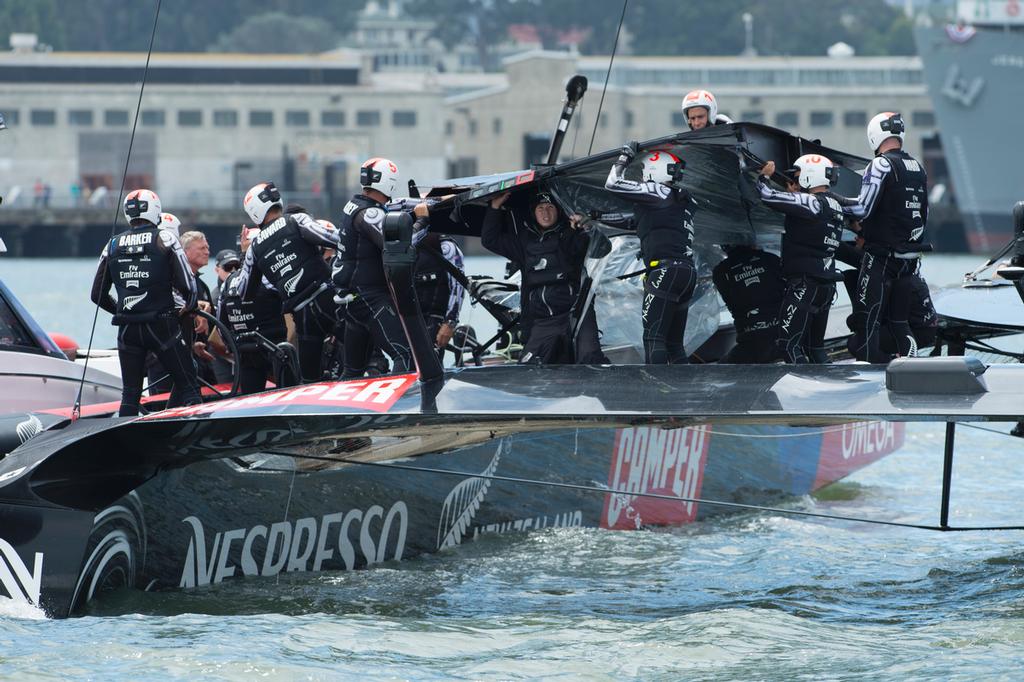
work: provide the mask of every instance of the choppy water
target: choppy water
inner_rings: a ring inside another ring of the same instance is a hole
[[[96,606],[91,616],[63,621],[46,620],[37,612],[0,605],[0,678],[95,678],[336,679],[458,679],[548,677],[599,679],[1018,679],[1024,669],[1024,532],[945,534],[842,522],[744,514],[667,532],[616,532],[559,528],[530,535],[494,536],[436,555],[348,574],[288,575],[280,579],[227,583],[185,593],[122,592]],[[937,522],[942,458],[942,425],[910,424],[906,448],[818,495],[793,502],[798,507],[839,514],[925,523]],[[955,524],[1024,523],[1024,441],[963,426],[959,431],[952,518]],[[71,321],[66,298],[53,310],[36,301],[73,288],[92,262],[0,261],[0,274],[42,320]],[[974,264],[974,259],[936,258],[929,261],[933,281],[941,267],[950,280]],[[33,294],[18,272],[66,277]]]

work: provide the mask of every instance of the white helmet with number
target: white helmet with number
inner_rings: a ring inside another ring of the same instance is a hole
[[[890,112],[884,112],[876,115],[869,122],[867,128],[867,137],[869,145],[872,151],[876,151],[883,141],[891,137],[898,137],[902,142],[905,138],[905,124],[900,113]]]
[[[654,151],[644,157],[642,175],[644,181],[651,181],[659,183],[669,184],[680,180],[686,164],[675,155],[666,151]]]
[[[803,189],[809,189],[820,186],[829,186],[835,183],[837,177],[834,165],[827,157],[815,154],[807,154],[798,158],[794,164],[794,171],[799,170],[798,183]]]
[[[686,94],[682,101],[682,111],[685,118],[689,109],[698,106],[705,107],[708,111],[708,123],[711,124],[715,122],[718,112],[718,108],[716,100],[713,94],[705,90],[693,90]]]
[[[139,189],[131,192],[126,196],[123,206],[124,214],[130,225],[135,220],[145,220],[154,225],[159,225],[161,221],[161,201],[154,191],[146,189]]]
[[[277,206],[283,208],[283,202],[279,191],[272,182],[256,184],[246,194],[243,201],[243,208],[255,226],[261,226],[265,219],[266,215],[272,207]]]
[[[174,214],[165,212],[160,214],[160,220],[159,227],[163,229],[168,229],[176,235],[180,235],[181,222]]]
[[[390,159],[375,157],[363,162],[360,171],[360,183],[363,188],[377,190],[390,199],[394,197],[398,189],[398,180],[399,176],[398,167]]]

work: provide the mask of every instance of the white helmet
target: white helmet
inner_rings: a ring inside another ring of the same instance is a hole
[[[274,206],[283,207],[281,196],[275,185],[271,182],[256,184],[246,194],[243,201],[243,208],[255,226],[261,226],[269,210]]]
[[[377,190],[390,199],[395,196],[398,188],[398,167],[388,159],[375,157],[363,162],[360,171],[360,183],[363,188]]]
[[[181,221],[173,214],[165,212],[160,214],[160,220],[159,227],[163,229],[167,229],[171,231],[176,235],[180,236]]]
[[[867,127],[867,137],[869,145],[872,151],[876,151],[883,141],[891,137],[898,137],[902,142],[905,137],[905,124],[900,113],[884,112],[878,114],[871,119]]]
[[[708,112],[708,123],[713,125],[718,113],[718,108],[716,100],[711,92],[704,90],[693,90],[686,94],[682,101],[682,111],[685,118],[689,109],[694,107],[701,106],[707,108]]]
[[[161,221],[161,203],[159,197],[149,189],[139,189],[131,192],[126,196],[123,207],[124,214],[129,223],[139,219],[145,220],[154,225],[158,225]]]
[[[666,151],[655,151],[644,157],[642,175],[644,181],[650,181],[667,184],[675,182],[681,178],[685,163],[675,155]]]
[[[314,222],[316,222],[325,228],[332,232],[336,232],[337,230],[336,226],[331,222],[325,219],[318,219]]]
[[[815,154],[807,154],[800,157],[795,161],[793,170],[799,170],[798,184],[805,189],[809,189],[820,186],[829,186],[835,183],[837,175],[834,165],[827,157]]]

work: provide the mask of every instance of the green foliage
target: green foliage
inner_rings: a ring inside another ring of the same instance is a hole
[[[147,49],[156,9],[156,0],[0,0],[0,40],[5,40],[8,32],[30,32],[38,34],[40,42],[59,50],[141,51]],[[223,36],[237,30],[250,19],[271,13],[314,20],[339,38],[353,28],[356,14],[367,0],[162,0],[154,50],[160,51],[204,51],[218,43]],[[255,51],[288,51],[288,45],[274,44]],[[297,25],[290,21],[289,31]],[[292,48],[300,53],[310,50]]]
[[[335,48],[339,41],[340,36],[328,22],[308,17],[295,17],[275,12],[249,17],[234,29],[221,35],[210,49],[217,52],[238,52],[265,53],[270,51],[288,53],[317,53]]]

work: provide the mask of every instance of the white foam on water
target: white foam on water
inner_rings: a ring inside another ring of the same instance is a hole
[[[47,620],[48,618],[42,609],[23,601],[18,601],[5,597],[0,597],[0,618],[13,618],[29,620]]]

